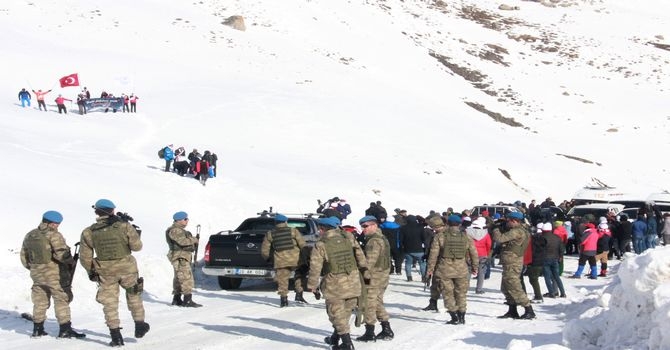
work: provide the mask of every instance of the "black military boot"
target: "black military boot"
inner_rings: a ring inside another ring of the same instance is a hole
[[[381,340],[392,340],[394,337],[394,333],[391,328],[390,325],[389,321],[382,321],[381,323],[382,331],[378,334],[376,335],[376,339]]]
[[[150,328],[149,324],[143,321],[136,321],[135,324],[135,338],[142,338],[150,329]]]
[[[116,328],[114,329],[110,329],[110,334],[112,339],[109,345],[115,347],[124,345],[124,341],[120,331],[120,328]]]
[[[446,322],[448,324],[455,325],[459,324],[459,318],[456,312],[452,312],[450,311],[448,312],[451,317],[451,320]]]
[[[303,304],[308,304],[308,303],[303,297],[303,292],[296,292],[295,299],[296,302],[305,303]]]
[[[75,331],[71,328],[71,322],[67,322],[65,323],[60,325],[59,328],[59,333],[58,338],[84,338],[86,335],[82,333],[79,333]]]
[[[280,299],[280,307],[287,307],[289,305],[288,302],[288,297],[286,296],[281,296]]]
[[[192,301],[192,294],[186,294],[184,295],[184,299],[182,305],[182,306],[186,307],[190,307],[197,308],[203,306],[200,304],[196,303]]]
[[[173,297],[173,299],[171,305],[176,306],[182,306],[183,304],[183,303],[182,299],[181,294],[175,294]]]
[[[331,336],[325,337],[324,341],[325,343],[330,345],[334,348],[337,348],[339,344],[340,337],[336,330],[334,330]]]
[[[517,311],[517,309],[516,305],[509,305],[509,307],[508,312],[501,316],[499,316],[497,317],[502,319],[506,318],[510,318],[517,319],[520,317]]]
[[[421,310],[425,311],[434,311],[438,312],[437,303],[437,299],[432,299],[432,297],[429,301],[429,305]]]
[[[525,307],[525,313],[521,316],[518,318],[528,320],[537,318],[533,310],[531,305]]]
[[[375,338],[374,330],[375,326],[373,325],[367,325],[366,323],[365,328],[365,332],[363,335],[356,338],[356,341],[368,342],[371,341],[376,341],[376,336]]]
[[[457,311],[458,321],[459,319],[459,324],[465,324],[465,313],[467,313],[463,311],[459,311],[458,313]]]
[[[340,336],[340,338],[342,342],[337,348],[339,350],[354,350],[355,348],[350,337],[349,333]]]
[[[33,334],[32,332],[32,337],[38,337],[42,336],[47,335],[49,334],[44,331],[44,322],[39,322],[41,323],[34,323]]]

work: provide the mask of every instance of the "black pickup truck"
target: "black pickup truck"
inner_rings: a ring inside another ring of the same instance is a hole
[[[259,279],[272,280],[275,276],[272,261],[268,262],[261,257],[261,247],[265,234],[275,226],[274,217],[275,213],[265,211],[258,214],[259,216],[246,219],[233,231],[227,230],[211,235],[205,249],[203,273],[213,276],[217,276],[219,285],[223,289],[239,289],[243,279]],[[318,232],[316,222],[317,214],[303,214],[295,215],[285,214],[288,218],[287,224],[301,232],[307,244],[306,248],[301,254],[302,259],[308,259],[311,250],[318,238]]]

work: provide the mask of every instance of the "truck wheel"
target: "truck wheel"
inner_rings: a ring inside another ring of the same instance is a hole
[[[225,290],[231,290],[238,289],[242,283],[242,279],[240,278],[234,278],[219,276],[218,279],[219,287]]]

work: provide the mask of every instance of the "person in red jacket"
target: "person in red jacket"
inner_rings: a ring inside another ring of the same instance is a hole
[[[492,247],[492,241],[490,235],[488,234],[486,218],[482,216],[474,220],[471,226],[466,228],[466,232],[469,237],[472,238],[479,258],[476,290],[476,294],[484,294],[483,285],[485,278],[485,273],[488,263],[488,257]]]
[[[553,233],[559,237],[561,239],[563,252],[565,252],[566,246],[568,242],[568,234],[567,229],[563,226],[563,222],[561,221],[554,221],[553,226]],[[559,277],[563,272],[563,268],[564,266],[562,258],[559,262]]]
[[[59,94],[57,98],[55,100],[56,103],[58,108],[58,113],[60,114],[64,113],[67,114],[67,110],[64,103],[66,102],[64,101],[73,101],[70,99],[68,99]]]
[[[584,269],[586,261],[588,260],[590,268],[590,272],[589,279],[597,279],[598,273],[596,260],[597,244],[599,236],[594,223],[595,219],[591,220],[585,217],[591,214],[587,214],[584,218],[588,221],[584,225],[585,229],[581,237],[579,262],[578,268],[574,275],[573,275],[568,278],[574,278],[579,279]]]

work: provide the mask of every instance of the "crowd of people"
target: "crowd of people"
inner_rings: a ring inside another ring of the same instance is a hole
[[[139,97],[132,93],[128,95],[122,92],[121,96],[123,103],[122,109],[123,113],[136,113],[136,107]],[[79,114],[83,115],[87,113],[86,101],[91,99],[91,93],[85,86],[78,95],[76,101]],[[38,103],[38,107],[40,111],[48,111],[45,101],[45,96],[53,90],[51,89],[44,91],[40,89],[36,91],[31,89]],[[31,105],[32,95],[24,87],[17,95],[22,107],[30,107]],[[59,94],[54,101],[56,103],[58,114],[67,114],[67,108],[64,102],[73,102],[73,100],[66,98]],[[99,98],[114,98],[114,95],[103,90]],[[112,112],[116,113],[117,112],[116,108],[112,108]],[[108,112],[110,108],[106,108],[103,112]]]
[[[187,156],[184,147],[179,147],[175,149],[173,144],[169,144],[160,150],[159,154],[165,161],[164,172],[175,172],[181,176],[191,175],[204,186],[207,180],[217,176],[217,167],[218,155],[207,150],[201,155],[195,147]]]

